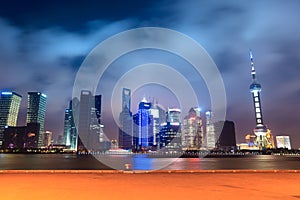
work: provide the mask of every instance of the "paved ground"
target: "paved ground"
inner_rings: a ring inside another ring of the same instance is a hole
[[[1,171],[0,176],[0,199],[3,200],[35,200],[39,199],[44,200],[75,200],[79,199],[84,200],[112,200],[116,199],[125,200],[129,199],[132,200],[173,200],[180,199],[184,200],[191,199],[275,199],[285,200],[290,199],[300,199],[300,174],[292,171],[288,172],[220,172],[214,171],[206,172],[180,173],[172,171],[149,173],[115,172],[109,171],[109,173],[87,171],[83,172],[72,171],[67,173],[55,171],[39,171],[26,173],[25,171]]]

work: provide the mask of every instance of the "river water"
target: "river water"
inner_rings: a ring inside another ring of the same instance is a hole
[[[130,169],[137,170],[156,170],[160,169],[169,170],[222,170],[226,169],[261,170],[278,170],[282,169],[293,170],[300,170],[300,156],[259,155],[247,157],[241,157],[235,158],[231,157],[217,158],[151,158],[141,155],[136,156],[118,155],[110,155],[103,158],[95,157],[88,155],[64,154],[0,154],[0,170],[41,170],[45,169],[56,170],[94,170],[117,169],[126,169],[125,165],[130,163]]]

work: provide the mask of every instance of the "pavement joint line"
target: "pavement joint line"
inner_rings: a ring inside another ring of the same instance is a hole
[[[300,173],[300,170],[152,170],[99,170],[0,170],[1,175],[2,174],[150,174],[163,173],[172,174],[191,173],[195,174],[208,173]]]

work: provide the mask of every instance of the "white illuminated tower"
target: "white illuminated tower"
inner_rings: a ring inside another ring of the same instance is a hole
[[[267,139],[266,137],[267,133],[267,129],[263,122],[263,118],[261,106],[260,95],[261,89],[261,85],[257,82],[256,77],[256,72],[254,67],[253,56],[251,51],[250,51],[251,71],[252,79],[252,83],[250,86],[250,91],[252,94],[254,106],[255,115],[256,123],[256,127],[254,130],[254,134],[257,136],[256,141],[257,145],[259,148],[260,149],[265,149],[267,146]]]

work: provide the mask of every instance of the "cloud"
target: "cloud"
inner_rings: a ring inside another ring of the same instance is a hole
[[[8,20],[0,19],[0,69],[0,88],[12,88],[23,95],[23,112],[26,112],[26,97],[27,91],[40,90],[48,94],[48,108],[46,120],[50,127],[60,127],[55,129],[61,132],[63,124],[63,110],[71,96],[73,82],[79,66],[87,54],[100,42],[116,33],[135,27],[148,26],[159,26],[174,29],[188,35],[197,41],[205,48],[217,65],[223,77],[227,95],[228,109],[228,119],[235,120],[238,138],[243,141],[243,134],[250,132],[255,125],[251,96],[249,89],[251,81],[248,51],[250,47],[253,51],[258,80],[262,85],[262,101],[265,120],[271,128],[275,134],[292,134],[292,142],[300,146],[297,121],[299,118],[300,108],[298,104],[300,97],[299,89],[300,63],[300,27],[298,23],[300,17],[298,1],[263,1],[239,2],[231,0],[226,2],[189,0],[191,1],[166,1],[155,3],[139,11],[140,15],[122,14],[123,20],[117,21],[102,19],[85,20],[79,27],[85,30],[68,31],[62,26],[50,26],[44,25],[42,29],[28,29],[10,24]],[[112,9],[109,13],[114,14]]]
[[[0,67],[1,71],[0,76],[0,88],[5,89],[12,89],[23,96],[20,120],[20,124],[24,124],[27,104],[27,91],[41,91],[48,95],[46,119],[46,128],[51,128],[55,127],[55,131],[61,133],[63,125],[64,109],[68,104],[68,102],[71,98],[74,79],[79,66],[83,59],[94,46],[109,36],[128,28],[130,25],[130,21],[120,21],[108,24],[104,26],[99,26],[100,22],[90,24],[86,34],[81,34],[67,31],[58,27],[50,27],[46,29],[30,31],[12,25],[7,21],[0,19],[0,30],[1,34],[0,43]]]
[[[292,135],[294,145],[300,146],[300,138],[298,135],[297,121],[299,117],[300,108],[297,104],[300,98],[299,88],[300,64],[300,27],[297,20],[300,19],[299,6],[299,2],[295,1],[290,1],[286,3],[279,1],[256,1],[246,2],[228,1],[224,2],[216,1],[203,2],[197,1],[179,1],[168,8],[173,10],[173,16],[168,19],[176,19],[176,25],[172,27],[191,36],[204,46],[208,52],[213,58],[222,74],[226,89],[228,101],[228,113],[227,118],[235,121],[237,129],[237,138],[242,141],[245,133],[251,132],[254,127],[254,113],[252,109],[252,102],[249,87],[251,80],[248,53],[248,49],[252,48],[254,54],[258,80],[262,85],[262,102],[265,121],[273,131],[274,134],[288,134]]]

